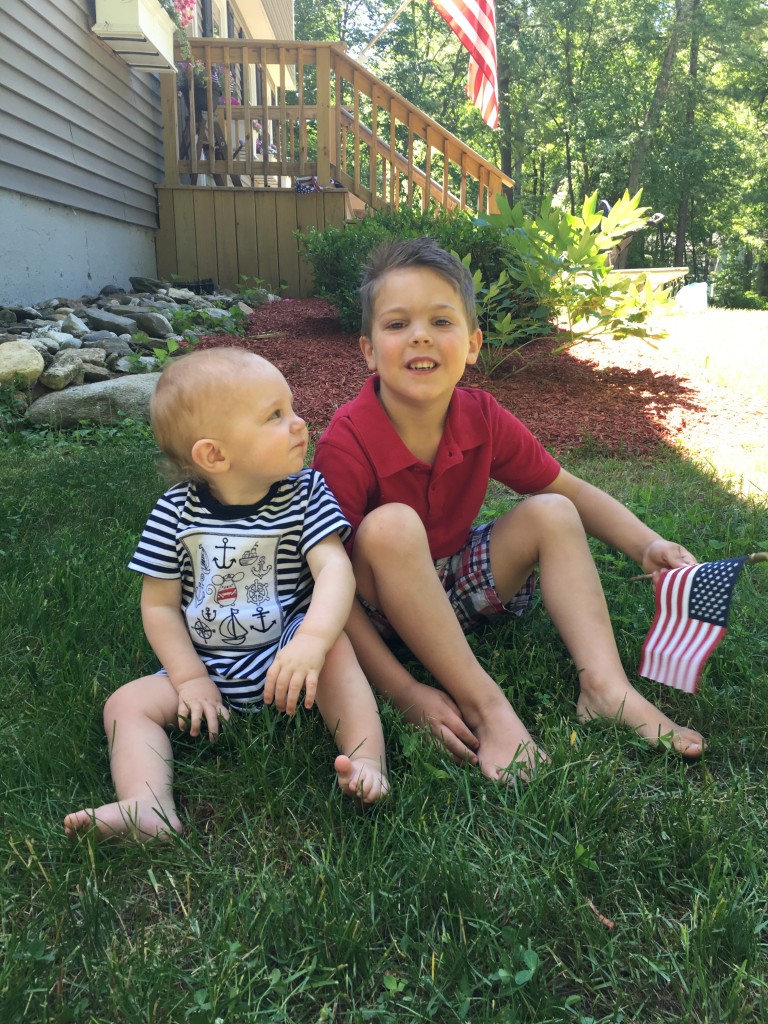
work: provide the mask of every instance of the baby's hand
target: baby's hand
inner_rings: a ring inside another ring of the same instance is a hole
[[[219,689],[208,676],[200,676],[188,680],[178,686],[178,708],[177,715],[179,728],[183,731],[188,728],[190,736],[199,736],[202,721],[205,720],[209,739],[214,741],[219,734],[220,720],[229,720],[229,711],[224,704]]]
[[[688,565],[696,564],[697,560],[692,554],[679,544],[660,538],[651,542],[643,553],[642,564],[643,570],[648,573],[654,573],[663,569],[673,569]]]
[[[264,694],[264,704],[271,704],[273,700],[278,710],[293,715],[296,710],[302,687],[305,692],[304,707],[311,708],[314,702],[319,675],[324,663],[327,651],[326,644],[318,638],[307,634],[298,633],[286,646],[279,651],[266,676]]]

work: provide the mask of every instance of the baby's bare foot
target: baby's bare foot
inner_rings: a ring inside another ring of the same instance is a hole
[[[181,823],[174,810],[165,814],[151,801],[127,800],[118,801],[95,808],[87,808],[68,815],[64,820],[65,833],[71,840],[79,835],[94,831],[100,838],[113,839],[124,836],[141,843],[156,839],[169,839],[173,833],[181,831]]]
[[[528,781],[538,764],[547,760],[546,754],[537,745],[507,700],[502,696],[500,700],[486,706],[473,715],[470,725],[479,742],[477,753],[481,770],[488,778],[509,780],[513,772],[519,772],[521,778]]]
[[[586,686],[582,680],[582,688],[577,704],[577,716],[580,722],[586,722],[593,718],[613,719],[627,725],[652,746],[663,745],[668,741],[674,751],[687,758],[695,759],[700,757],[704,748],[704,740],[697,731],[678,725],[645,698],[628,683],[613,688],[609,691],[596,691]]]
[[[350,758],[345,755],[337,755],[334,765],[341,790],[347,795],[352,796],[367,804],[375,802],[388,793],[389,787],[388,778],[379,761],[369,758]]]

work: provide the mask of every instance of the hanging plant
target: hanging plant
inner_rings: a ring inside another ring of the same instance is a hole
[[[194,20],[195,6],[195,0],[159,0],[160,5],[168,14],[177,27],[174,36],[178,43],[184,60],[190,60],[190,48],[188,39],[185,29]]]

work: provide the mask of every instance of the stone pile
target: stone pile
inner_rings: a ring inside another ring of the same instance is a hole
[[[0,305],[0,389],[20,380],[27,388],[25,398],[29,401],[28,418],[33,424],[72,427],[85,420],[102,424],[118,422],[122,416],[147,419],[149,399],[158,377],[159,364],[151,349],[165,348],[169,340],[183,341],[174,331],[167,314],[185,308],[203,310],[226,325],[234,306],[247,313],[253,310],[236,295],[224,292],[201,295],[186,287],[175,287],[151,278],[131,277],[131,292],[108,285],[96,296],[83,296],[78,300],[56,298],[33,305]],[[271,301],[277,298],[265,292],[258,294],[258,301]],[[140,333],[150,340],[134,337]]]

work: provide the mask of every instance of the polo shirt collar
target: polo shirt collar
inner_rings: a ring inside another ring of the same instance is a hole
[[[379,374],[374,374],[366,380],[356,401],[352,403],[353,409],[352,419],[360,432],[377,468],[377,472],[383,477],[390,476],[408,468],[422,463],[406,446],[397,433],[378,398],[379,384]],[[455,391],[450,404],[442,441],[435,463],[436,468],[442,461],[441,456],[447,451],[453,452],[452,463],[462,461],[464,453],[482,445],[486,439],[487,429],[465,390],[460,388]]]

